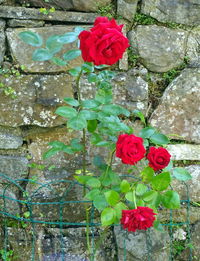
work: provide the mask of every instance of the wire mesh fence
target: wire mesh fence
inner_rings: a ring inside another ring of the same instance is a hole
[[[68,260],[79,261],[85,261],[89,260],[87,256],[81,254],[77,255],[72,253],[72,247],[66,239],[66,229],[69,228],[74,231],[70,235],[72,244],[79,244],[78,239],[82,241],[82,247],[86,249],[86,229],[89,228],[89,238],[91,245],[93,260],[103,260],[108,261],[112,260],[127,261],[132,260],[129,254],[129,249],[128,245],[130,240],[128,231],[123,231],[119,224],[117,233],[121,233],[121,253],[119,258],[119,250],[116,249],[115,253],[111,258],[111,252],[104,253],[104,257],[98,259],[97,256],[95,245],[106,248],[106,243],[102,246],[105,236],[103,231],[101,234],[101,226],[91,201],[85,200],[73,200],[74,189],[79,193],[83,190],[83,186],[75,181],[67,180],[56,180],[43,184],[32,179],[20,179],[14,180],[3,174],[0,174],[0,208],[1,230],[1,248],[0,252],[1,256],[1,260],[48,261],[64,261]],[[176,260],[173,248],[173,236],[174,228],[184,226],[187,232],[187,245],[191,244],[190,217],[190,208],[191,204],[189,196],[189,188],[185,183],[185,187],[187,194],[187,199],[181,201],[182,205],[186,210],[186,219],[182,222],[174,222],[174,211],[169,210],[168,222],[162,223],[162,225],[169,234],[169,241],[167,259],[168,261]],[[151,261],[157,260],[153,257],[152,244],[154,235],[149,228],[145,233],[145,245],[143,250],[146,254],[145,255],[146,260]],[[54,244],[47,243],[53,239],[44,236],[46,230],[50,231],[54,238]],[[84,221],[84,213],[86,207],[90,209],[88,221]],[[192,249],[190,246],[189,250],[188,261],[192,260]],[[77,239],[74,238],[79,232],[81,236]],[[27,190],[27,184],[31,184],[31,189]],[[24,250],[26,254],[20,253],[20,248]],[[42,250],[46,245],[46,253]],[[115,248],[111,243],[110,249]],[[134,232],[130,234],[134,237]],[[110,228],[113,232],[114,227]],[[17,248],[18,253],[15,254]]]

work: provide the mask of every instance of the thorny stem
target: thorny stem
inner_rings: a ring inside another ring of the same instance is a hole
[[[89,255],[91,255],[90,239],[89,236],[89,210],[87,203],[85,204],[86,222],[86,232],[87,250]],[[85,127],[82,131],[82,135],[83,151],[82,171],[82,174],[85,175],[86,173],[86,131]],[[81,96],[80,85],[80,81],[82,74],[82,69],[77,77],[76,82],[76,86],[78,98],[79,103],[81,104]],[[84,184],[83,193],[83,197],[85,196],[86,192],[86,187]]]

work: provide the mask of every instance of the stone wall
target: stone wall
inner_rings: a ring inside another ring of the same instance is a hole
[[[21,182],[22,187],[38,202],[47,202],[56,201],[66,188],[66,183],[56,184],[58,180],[72,179],[75,169],[79,168],[81,161],[81,156],[72,157],[60,153],[49,160],[43,161],[42,154],[47,150],[49,142],[55,140],[66,142],[71,139],[72,134],[66,131],[65,122],[54,113],[56,108],[62,104],[64,96],[75,96],[74,82],[73,78],[64,72],[66,68],[60,67],[47,62],[35,62],[31,60],[32,47],[25,45],[18,37],[19,32],[30,30],[41,34],[44,39],[53,34],[61,34],[71,30],[78,24],[86,28],[90,27],[97,16],[102,15],[113,16],[126,26],[124,28],[130,41],[131,46],[118,65],[113,68],[117,73],[113,82],[115,102],[124,106],[131,110],[138,109],[144,113],[151,124],[166,134],[171,135],[173,143],[167,146],[177,164],[187,164],[193,178],[189,185],[191,199],[193,203],[190,209],[191,226],[194,249],[194,257],[200,258],[200,251],[198,245],[200,214],[199,203],[200,161],[200,5],[199,0],[118,0],[114,1],[108,0],[95,1],[89,0],[0,0],[0,157],[0,171],[13,179],[29,179],[37,177],[37,181],[42,183],[53,182],[51,190],[43,187],[34,193],[38,188],[29,183]],[[84,231],[80,228],[65,228],[64,234],[66,260],[83,260],[85,253]],[[111,231],[96,260],[123,260],[123,233],[116,229]],[[44,260],[59,260],[58,237],[58,228],[46,229],[39,227],[38,234],[45,238],[42,249],[45,254]],[[142,248],[141,242],[146,242],[144,232],[131,235],[127,239],[127,260],[147,260],[147,253]],[[29,261],[31,248],[24,248],[26,242],[21,232],[14,227],[9,227],[10,243],[13,248],[18,254],[18,260]],[[160,244],[162,236],[157,232],[151,232],[153,237],[152,248],[152,260],[168,260],[169,254],[169,237],[166,232],[164,242]],[[70,222],[80,222],[84,220],[84,209],[73,204],[64,208],[64,220]],[[50,205],[48,208],[34,208],[33,213],[35,218],[55,221],[59,219],[59,210]],[[73,187],[65,200],[76,200],[81,198],[81,187]],[[19,188],[13,186],[6,191],[10,197],[20,199],[23,195]],[[93,96],[92,86],[83,80],[83,98]],[[184,222],[187,215],[184,207],[174,215],[174,221]],[[10,207],[10,213],[24,212],[23,206],[13,203]],[[177,255],[176,260],[189,260],[187,248]],[[175,184],[184,199],[186,195],[184,184]],[[164,212],[161,217],[166,223],[169,218]],[[74,61],[74,66],[82,63],[80,58]],[[22,244],[20,249],[16,244],[16,238]],[[136,130],[140,128],[139,123],[133,123]],[[88,158],[93,153],[88,147]],[[55,254],[49,252],[49,248],[54,248]],[[6,182],[1,178],[1,184]],[[0,183],[0,193],[3,187]],[[76,243],[71,241],[73,236]],[[24,253],[19,257],[20,252]]]

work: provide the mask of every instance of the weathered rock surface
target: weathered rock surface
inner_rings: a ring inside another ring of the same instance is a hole
[[[192,229],[191,234],[191,242],[193,247],[192,248],[192,258],[197,259],[197,261],[200,256],[200,243],[199,245],[200,237],[200,222],[197,222]],[[189,247],[187,247],[181,254],[178,258],[177,256],[177,261],[188,260],[191,258],[190,251]]]
[[[183,200],[187,200],[189,195],[190,200],[193,202],[198,202],[200,198],[200,165],[192,165],[185,168],[191,173],[192,179],[186,182],[186,183],[188,187],[188,192],[186,185],[182,182],[175,180],[172,183],[172,185],[179,194],[181,199]]]
[[[167,232],[163,233],[157,231],[153,229],[150,229],[149,234],[148,236],[146,231],[137,231],[133,233],[126,233],[123,229],[123,232],[120,227],[115,226],[114,232],[115,232],[117,247],[118,245],[118,252],[119,260],[122,261],[124,260],[124,241],[125,239],[126,253],[126,260],[129,261],[138,261],[142,260],[144,261],[148,260],[148,256],[149,256],[153,259],[151,260],[160,261],[160,260],[167,261],[169,258],[169,243],[170,241],[169,236]],[[150,241],[149,242],[148,237],[150,237]],[[150,248],[148,251],[148,247]]]
[[[54,228],[48,228],[44,230],[40,225],[35,226],[36,233],[35,248],[35,258],[45,261],[60,261],[64,260],[69,261],[90,261],[87,257],[86,234],[84,227],[62,229],[62,238],[61,236],[60,229]],[[32,235],[31,230],[27,231],[23,229],[12,227],[8,227],[8,244],[11,245],[14,252],[17,257],[16,260],[19,261],[30,260],[32,257],[32,243],[31,245]],[[115,247],[113,241],[114,241],[112,232],[108,231],[107,235],[102,244],[101,250],[97,250],[95,261],[112,261],[116,260],[114,256],[115,256]],[[94,239],[96,243],[99,239],[99,229],[94,228]],[[2,233],[0,236],[1,241],[0,242],[1,249],[3,249],[3,243],[4,238]],[[63,241],[63,247],[61,246]]]
[[[31,27],[29,28],[34,27],[40,27],[44,26],[45,22],[43,21],[31,20],[27,20],[13,19],[9,19],[8,22],[8,26],[11,27],[24,27],[28,28]]]
[[[189,56],[189,60],[190,66],[196,67],[194,66],[197,65],[197,67],[200,67],[200,47],[199,49],[200,43],[200,26],[199,26],[190,31],[190,33],[188,38],[187,47],[187,52],[186,54],[188,58]]]
[[[59,117],[54,113],[57,106],[63,103],[62,102],[64,97],[73,97],[71,77],[68,75],[60,74],[62,75],[22,75],[17,78],[15,76],[11,76],[8,78],[2,78],[2,82],[6,85],[11,86],[15,89],[17,95],[17,99],[12,99],[3,95],[3,93],[0,97],[0,108],[1,114],[0,121],[0,125],[6,126],[10,126],[15,127],[23,125],[36,125],[44,127],[48,127],[57,126],[65,122],[61,117]]]
[[[1,19],[0,20],[0,47],[1,45],[0,52],[0,66],[3,61],[5,52],[6,47],[5,49],[5,43],[6,45],[5,40],[5,32],[4,34],[5,21]]]
[[[184,24],[189,25],[199,25],[200,23],[200,2],[197,0],[155,0],[143,0],[142,2],[142,6],[141,10],[142,12],[155,18],[159,21],[164,22],[172,22]]]
[[[14,60],[20,65],[26,66],[25,67],[24,71],[29,72],[39,72],[37,73],[46,72],[66,72],[66,68],[76,67],[82,63],[82,58],[80,57],[76,58],[70,63],[70,67],[64,66],[59,66],[50,61],[41,62],[32,60],[32,55],[35,48],[23,42],[18,36],[20,32],[28,31],[32,31],[41,35],[44,41],[49,37],[53,35],[59,35],[64,34],[73,30],[74,30],[74,26],[49,26],[51,27],[37,28],[26,28],[8,29],[7,32],[8,41],[11,51]],[[77,49],[77,44],[78,43],[74,42],[63,46],[63,49],[57,54],[62,58],[63,54],[72,49]]]
[[[9,128],[1,127],[0,125],[0,149],[16,149],[20,147],[23,143],[22,135],[21,137],[20,135],[20,131],[19,129]]]
[[[193,224],[199,221],[200,219],[200,208],[198,207],[191,206],[191,205],[187,207],[187,204],[185,203],[180,207],[182,208],[173,210],[172,215],[172,222],[175,223],[188,223]],[[161,209],[163,210],[159,210],[158,217],[158,218],[161,222],[166,224],[170,224],[170,210],[166,209]],[[188,218],[189,216],[189,220]]]
[[[11,215],[16,215],[20,213],[20,209],[19,205],[17,201],[16,195],[12,192],[12,185],[11,187],[3,186],[0,184],[0,211],[2,211]],[[0,178],[0,182],[1,182],[1,176]]]
[[[200,96],[200,69],[196,68],[196,69],[190,68],[183,70],[181,74],[168,86],[164,93],[160,104],[157,109],[153,113],[150,122],[152,125],[160,129],[163,133],[168,134],[177,134],[182,137],[186,140],[192,142],[200,143],[200,108],[199,104]]]
[[[88,12],[93,12],[97,11],[99,7],[102,7],[107,5],[111,3],[111,0],[100,0],[97,2],[92,1],[94,0],[86,0],[88,1],[82,0],[50,0],[45,2],[42,0],[18,0],[19,3],[26,3],[30,5],[31,6],[39,7],[43,7],[47,8],[54,7],[57,9],[66,10],[74,10]]]
[[[186,45],[188,33],[186,31],[175,29],[170,29],[162,26],[152,25],[146,26],[137,26],[136,31],[130,31],[128,35],[131,45],[136,52],[140,56],[142,64],[151,71],[156,72],[165,72],[175,67],[176,67],[182,63],[185,55],[186,49]]]
[[[199,145],[185,144],[175,144],[173,145],[168,145],[167,148],[171,155],[173,160],[200,160],[200,147]]]
[[[54,21],[74,22],[77,23],[92,24],[98,15],[93,13],[74,12],[58,11],[52,12],[47,15],[39,11],[39,9],[30,8],[18,7],[4,6],[0,6],[0,17],[7,18],[11,18],[29,20],[27,19]]]
[[[16,179],[27,178],[28,172],[28,165],[27,167],[28,162],[27,158],[23,157],[12,156],[8,156],[0,155],[0,167],[1,173],[2,173],[6,175],[10,178],[12,179]],[[0,182],[5,182],[5,178],[1,177]]]
[[[138,1],[139,0],[118,0],[117,5],[117,11],[118,15],[120,15],[124,18],[130,21],[133,21],[134,16],[136,12]]]
[[[115,77],[112,82],[114,103],[121,105],[125,107],[130,110],[138,109],[144,112],[144,114],[147,109],[148,103],[148,83],[140,76],[136,75],[134,70],[131,70],[125,73],[117,73]],[[82,86],[84,86],[82,94],[82,97],[85,99],[92,98],[94,95],[94,85],[90,83],[88,83],[84,78],[82,81]]]

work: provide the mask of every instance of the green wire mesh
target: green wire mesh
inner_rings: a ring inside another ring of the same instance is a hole
[[[43,184],[36,181],[25,179],[20,179],[14,180],[5,175],[0,173],[0,181],[3,185],[2,193],[0,196],[0,200],[4,203],[0,207],[0,217],[3,222],[2,222],[4,237],[3,247],[6,254],[8,250],[9,236],[8,229],[9,227],[8,220],[15,220],[22,224],[29,224],[31,231],[31,255],[29,260],[23,260],[26,261],[38,261],[36,254],[37,250],[36,243],[38,236],[36,226],[38,224],[53,227],[59,227],[59,237],[60,245],[59,258],[52,260],[67,261],[64,249],[65,244],[63,234],[63,229],[67,227],[81,227],[85,228],[89,225],[93,258],[95,255],[95,228],[100,228],[101,224],[95,221],[95,210],[91,201],[83,200],[66,200],[67,195],[69,195],[74,187],[77,186],[81,189],[83,189],[82,185],[74,181],[68,180],[59,180],[53,181]],[[169,261],[174,260],[173,253],[173,228],[177,226],[181,226],[185,225],[187,229],[187,242],[191,244],[190,219],[190,205],[189,190],[187,185],[185,182],[185,187],[187,194],[187,199],[180,202],[184,204],[187,211],[187,217],[185,222],[173,222],[173,211],[170,210],[169,222],[161,225],[168,228],[170,237],[170,248]],[[77,209],[86,204],[90,207],[90,212],[89,223],[85,222],[67,222],[64,217],[64,207],[69,206],[73,204]],[[66,188],[60,197],[58,201],[46,202],[37,202],[37,195],[42,189],[46,189],[50,191],[53,190],[52,186],[63,183]],[[45,216],[39,218],[34,217],[34,208],[40,206],[46,206],[49,208],[57,206],[59,215],[57,220],[44,220]],[[25,206],[28,212],[28,216],[18,216],[9,209],[13,202],[17,203],[21,206]],[[154,261],[152,257],[152,242],[150,230],[146,230],[147,261]],[[9,196],[8,193],[9,188],[13,188],[13,186],[19,190],[22,197],[20,200]],[[126,241],[128,233],[127,231],[123,231],[124,238],[123,243],[123,261],[127,261],[127,254]],[[27,182],[37,185],[37,188],[29,195],[24,188],[23,183],[29,183]],[[192,248],[189,248],[189,254],[188,261],[192,261]],[[4,260],[13,260],[5,257]],[[81,259],[81,261],[87,261],[87,259]]]

